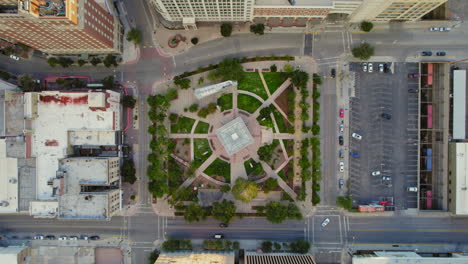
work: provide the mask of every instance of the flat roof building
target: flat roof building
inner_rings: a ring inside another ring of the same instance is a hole
[[[466,139],[466,128],[465,130],[466,122],[466,88],[467,90],[466,81],[466,70],[454,70],[453,73],[453,117],[452,122],[453,132],[453,136],[452,134],[453,139]]]
[[[209,263],[226,264],[235,264],[234,252],[221,252],[217,253],[205,252],[173,252],[171,253],[161,253],[158,258],[154,264],[205,264]]]
[[[81,164],[83,171],[93,164],[98,164],[80,177],[76,176],[77,169],[72,166],[68,169],[73,176],[67,178],[60,174],[62,163],[61,161],[74,154],[74,147],[100,148],[108,146],[116,146],[118,142],[118,132],[121,128],[120,121],[121,106],[120,101],[120,94],[111,90],[101,91],[92,90],[83,92],[68,92],[50,91],[25,93],[24,114],[26,118],[26,151],[30,157],[36,157],[36,175],[35,184],[36,202],[31,202],[29,209],[32,215],[40,217],[50,216],[54,211],[62,218],[87,218],[85,211],[82,216],[75,209],[83,205],[79,202],[86,203],[89,196],[76,196],[76,204],[68,202],[70,197],[80,193],[81,185],[102,185],[109,186],[116,181],[114,177],[108,178],[105,169],[98,170],[99,166],[106,167],[100,163],[114,163],[113,159],[106,159],[88,158],[94,162],[85,163],[79,158],[70,158],[70,164]],[[104,204],[114,200],[119,190],[93,194],[92,201]],[[106,204],[100,208],[105,209],[105,213],[90,212],[89,217],[99,215],[105,218],[113,215],[115,203],[110,202],[110,209]],[[44,203],[39,201],[58,200],[58,203]],[[84,176],[92,178],[84,180]],[[67,204],[71,208],[66,208]]]
[[[7,157],[7,147],[6,140],[0,138],[0,213],[11,213],[18,212],[18,194],[19,190],[18,185],[18,158],[13,158]]]
[[[449,210],[453,213],[457,215],[468,215],[468,143],[462,142],[453,142],[449,144],[449,171],[448,175],[449,189]]]
[[[245,123],[241,117],[237,117],[237,118],[233,120],[221,127],[216,130],[215,132],[226,151],[229,156],[231,156],[236,153],[248,146],[254,142],[254,140],[249,131]]]
[[[207,86],[195,89],[194,92],[196,98],[200,100],[201,99],[208,96],[221,92],[233,87],[237,86],[237,82],[235,81],[227,81],[223,82]]]
[[[457,253],[439,254],[432,254],[428,253],[420,254],[415,252],[405,251],[375,251],[372,253],[360,255],[354,255],[352,259],[352,264],[413,264],[417,263],[420,264],[464,264],[468,262],[468,255],[464,254]]]

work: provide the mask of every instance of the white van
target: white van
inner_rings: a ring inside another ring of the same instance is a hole
[[[410,192],[417,192],[418,191],[417,187],[407,187],[407,191]]]

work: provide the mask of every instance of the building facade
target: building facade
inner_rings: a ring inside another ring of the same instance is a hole
[[[0,38],[13,42],[19,42],[50,54],[96,54],[121,53],[122,49],[121,43],[122,38],[120,22],[111,10],[106,10],[93,0],[51,0],[47,1],[39,0],[0,0]]]
[[[270,19],[294,19],[305,18],[310,19],[317,18],[321,19],[325,18],[330,14],[340,14],[347,15],[351,22],[360,22],[364,20],[373,21],[382,21],[382,22],[394,20],[405,21],[414,21],[419,19],[428,13],[448,1],[446,0],[343,0],[339,1],[327,0],[224,0],[148,0],[157,11],[167,20],[173,22],[182,22],[184,18],[195,19],[195,22],[205,22],[209,21],[218,22],[231,22],[239,21],[243,22],[254,21],[254,19],[263,19],[267,21]]]

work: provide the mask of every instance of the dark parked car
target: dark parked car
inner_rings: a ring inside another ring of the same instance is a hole
[[[339,145],[344,145],[344,140],[343,136],[339,136]]]
[[[445,56],[446,54],[446,52],[442,51],[440,51],[435,54],[438,56]]]
[[[424,51],[420,54],[423,56],[432,56],[432,52],[430,51]]]
[[[220,223],[219,226],[219,227],[223,228],[227,228],[228,226],[228,225],[224,223]]]
[[[384,65],[384,71],[385,73],[389,72],[390,69],[388,64],[384,64],[383,67]]]
[[[98,236],[92,236],[88,239],[93,240],[98,240],[101,238]]]
[[[383,113],[382,112],[381,117],[385,119],[390,120],[392,116],[390,116],[392,115],[387,113]]]
[[[333,67],[331,70],[331,77],[334,78],[336,77],[336,71]]]
[[[57,238],[53,235],[47,235],[45,238],[48,240],[54,240]]]
[[[419,89],[408,89],[408,92],[411,93],[418,93],[419,91]]]

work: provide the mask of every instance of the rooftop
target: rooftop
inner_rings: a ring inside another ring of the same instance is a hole
[[[18,162],[17,158],[13,158],[7,157],[7,145],[5,139],[0,139],[0,213],[10,213],[18,211],[18,171]]]
[[[468,143],[463,143],[450,143],[455,145],[455,149],[456,155],[454,158],[452,155],[451,159],[455,159],[455,168],[451,168],[456,172],[455,187],[455,191],[452,187],[452,192],[455,192],[456,201],[455,202],[455,214],[460,215],[468,215],[468,161]]]
[[[25,105],[26,113],[37,111],[37,116],[31,115],[31,129],[33,133],[30,145],[33,157],[37,158],[37,199],[41,200],[56,199],[52,189],[48,182],[55,177],[58,166],[58,160],[66,157],[71,150],[70,145],[72,143],[94,144],[99,142],[99,145],[115,142],[115,136],[112,140],[109,135],[115,134],[114,131],[120,130],[120,94],[112,91],[106,91],[106,108],[91,108],[88,101],[89,96],[94,92],[65,92],[47,91],[38,94],[37,99],[32,95],[36,93],[25,93]],[[104,142],[100,143],[101,138]]]
[[[175,253],[161,253],[155,263],[156,264],[204,264],[209,263],[230,264],[234,264],[234,254],[230,252],[222,253],[192,252],[179,252]]]
[[[10,89],[3,89],[1,80],[0,83],[0,136],[15,136],[22,135],[24,130],[23,101],[23,96],[22,94]]]
[[[334,1],[332,0],[290,0],[292,1],[286,0],[255,0],[255,4],[254,8],[257,6],[274,6],[295,7],[303,7],[307,6],[314,7],[332,7]],[[293,1],[294,5],[290,3]]]
[[[237,118],[233,120],[221,127],[216,130],[215,132],[229,156],[233,155],[254,142],[254,140],[251,135],[246,125],[241,117],[237,117]]]
[[[454,253],[449,257],[423,256],[418,254],[414,252],[402,251],[376,251],[372,254],[358,255],[353,256],[352,264],[412,264],[416,263],[421,264],[458,264],[467,263],[468,257],[467,255]]]
[[[102,189],[96,188],[96,191],[85,190],[82,185],[109,185],[109,158],[95,158],[81,157],[79,158],[69,158],[60,160],[59,165],[59,170],[57,173],[60,182],[59,213],[59,217],[64,218],[91,218],[96,219],[103,218],[107,218],[108,200],[108,193],[109,189]]]
[[[223,82],[195,89],[194,93],[197,99],[201,99],[205,97],[210,96],[217,93],[238,85],[236,81],[226,81],[224,82]]]

